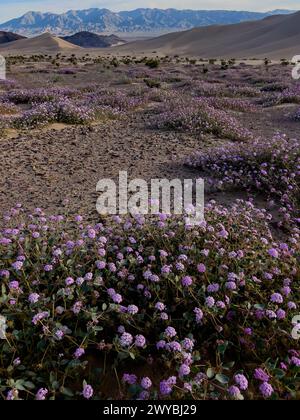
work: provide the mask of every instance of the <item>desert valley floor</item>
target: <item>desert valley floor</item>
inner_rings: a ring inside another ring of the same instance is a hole
[[[157,69],[151,70],[142,63],[122,64],[115,69],[108,58],[97,64],[89,62],[66,68],[64,61],[56,68],[48,62],[32,62],[12,64],[8,77],[14,81],[1,84],[2,96],[16,104],[13,110],[7,106],[2,109],[2,121],[10,120],[2,130],[0,146],[2,160],[0,188],[0,205],[3,212],[19,201],[27,208],[42,207],[51,211],[61,211],[66,199],[71,212],[81,212],[95,218],[96,186],[98,180],[108,177],[116,179],[120,170],[126,170],[131,178],[141,177],[147,181],[153,178],[196,178],[203,175],[210,177],[214,174],[186,165],[186,159],[196,152],[208,150],[212,147],[240,142],[244,134],[238,131],[248,129],[250,137],[264,141],[271,139],[279,132],[290,137],[300,137],[300,124],[294,117],[298,110],[299,84],[291,79],[291,68],[279,64],[267,65],[253,62],[249,65],[241,64],[223,68],[219,64],[187,63],[175,59],[170,63],[168,59]],[[183,113],[189,114],[190,101],[198,101],[205,101],[226,113],[229,134],[220,128],[204,131],[181,127],[168,127],[159,121],[161,113],[176,109],[179,103]],[[42,91],[48,91],[58,95],[69,97],[77,105],[79,115],[81,103],[89,103],[89,97],[93,96],[94,106],[100,108],[97,116],[80,124],[75,121],[51,121],[45,124],[46,115],[36,116],[34,112],[35,102],[42,102]],[[217,197],[223,203],[235,197],[247,197],[246,189],[216,194],[207,188],[208,198]],[[18,125],[17,120],[29,114],[29,121]],[[287,99],[285,94],[288,90],[292,91]]]

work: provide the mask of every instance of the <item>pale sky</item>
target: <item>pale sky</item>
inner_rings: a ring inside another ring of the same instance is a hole
[[[276,9],[285,9],[300,10],[300,0],[296,1],[280,0],[263,0],[265,1],[251,0],[187,0],[184,1],[184,8],[182,0],[89,0],[0,0],[0,22],[4,22],[15,17],[19,17],[28,11],[36,11],[61,13],[71,9],[85,9],[93,7],[103,8],[107,8],[114,11],[127,10],[144,7],[155,8],[163,8],[192,9],[199,10],[206,9],[211,10],[215,9],[265,11]]]

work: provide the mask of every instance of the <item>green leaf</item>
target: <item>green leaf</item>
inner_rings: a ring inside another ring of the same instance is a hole
[[[265,305],[261,304],[255,304],[254,307],[254,309],[260,310],[264,310],[265,309]]]
[[[103,331],[103,327],[99,326],[95,326],[94,328],[93,326],[93,331],[96,332],[98,332]]]
[[[286,374],[284,370],[278,369],[276,369],[272,372],[275,374],[273,375],[277,377],[275,378],[281,379],[286,376]]]
[[[57,381],[53,381],[51,384],[52,390],[58,390],[59,388],[59,382]]]
[[[212,368],[208,368],[206,374],[208,378],[208,379],[212,379],[215,375],[215,370]]]
[[[63,395],[70,397],[73,397],[74,395],[74,394],[71,389],[63,387],[62,388],[61,386],[60,391]]]
[[[22,391],[26,391],[26,388],[24,386],[24,381],[20,379],[15,382],[15,386],[14,387],[18,390]]]
[[[227,340],[226,342],[225,342],[222,344],[218,346],[218,352],[222,355],[224,355],[227,349],[229,344]]]
[[[228,384],[229,380],[229,379],[226,375],[222,374],[217,374],[216,376],[216,380],[222,384],[224,384],[222,385]]]
[[[35,387],[35,386],[32,382],[28,381],[24,382],[24,387],[25,387],[30,390],[34,389]]]
[[[224,370],[230,370],[234,367],[235,363],[234,361],[230,362],[229,362],[225,364],[222,366]]]

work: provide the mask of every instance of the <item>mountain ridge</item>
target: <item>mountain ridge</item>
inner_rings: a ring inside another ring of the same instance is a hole
[[[26,38],[18,34],[11,32],[0,31],[0,44],[5,44],[16,41],[22,39]]]
[[[4,23],[0,24],[0,29],[9,32],[16,32],[21,35],[32,36],[48,31],[59,36],[65,36],[74,34],[74,32],[81,32],[85,31],[97,33],[120,33],[143,32],[148,33],[152,32],[175,31],[191,29],[195,27],[207,26],[217,24],[231,24],[238,23],[250,20],[260,20],[268,16],[293,13],[291,10],[283,10],[279,9],[268,12],[259,12],[216,10],[179,10],[171,8],[167,9],[161,9],[139,8],[134,10],[128,11],[113,12],[108,9],[93,8],[81,10],[70,10],[62,14],[37,12],[31,11],[18,18],[12,19]]]
[[[117,48],[113,51],[123,54],[127,54],[132,51],[136,54],[150,54],[154,52],[161,55],[168,55],[173,54],[206,58],[262,58],[267,57],[278,60],[281,59],[290,59],[299,53],[300,37],[300,11],[290,15],[284,15],[270,16],[262,20],[256,21],[248,21],[237,24],[225,25],[213,25],[206,27],[200,27],[189,30],[176,33],[172,33],[162,36],[142,41],[133,42]]]

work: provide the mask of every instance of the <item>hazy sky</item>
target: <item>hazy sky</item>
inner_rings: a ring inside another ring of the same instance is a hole
[[[261,1],[255,0],[192,0],[185,0],[183,5],[182,0],[90,0],[0,0],[0,21],[3,22],[9,19],[20,16],[30,10],[41,11],[48,11],[61,13],[70,9],[83,9],[92,7],[107,8],[114,11],[123,10],[129,10],[142,7],[159,8],[167,8],[172,7],[180,9],[187,8],[199,10],[200,9],[219,9],[242,10],[251,10],[264,11],[281,8],[297,10],[300,9],[300,0],[296,1],[282,0],[265,0]]]

